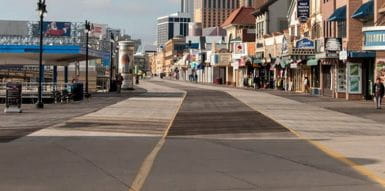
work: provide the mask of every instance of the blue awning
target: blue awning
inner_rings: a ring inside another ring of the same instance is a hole
[[[348,53],[348,57],[351,58],[375,58],[376,56],[376,52],[372,51],[349,51]]]
[[[331,21],[345,21],[346,19],[346,6],[342,6],[344,7],[341,7],[335,10],[333,14],[330,16],[328,20]]]
[[[360,8],[352,15],[352,18],[357,19],[364,20],[368,20],[374,17],[374,1],[372,0],[366,3],[362,4]]]

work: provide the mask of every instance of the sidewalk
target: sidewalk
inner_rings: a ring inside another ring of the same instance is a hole
[[[89,136],[110,134],[116,136],[159,136],[163,135],[177,109],[179,106],[184,95],[183,91],[160,86],[146,82],[142,82],[137,86],[147,91],[145,92],[128,98],[117,103],[103,108],[97,111],[68,120],[63,123],[51,128],[34,133],[30,136],[61,136],[65,135],[70,136]]]
[[[385,125],[368,118],[359,117],[359,111],[362,106],[364,108],[363,112],[371,106],[365,103],[345,102],[329,102],[321,101],[317,103],[312,101],[305,101],[301,102],[283,97],[264,92],[249,91],[232,88],[207,86],[203,85],[171,81],[169,82],[207,89],[212,89],[221,90],[226,92],[258,111],[284,126],[297,132],[303,138],[313,140],[332,150],[342,154],[346,158],[372,171],[385,182]],[[358,107],[355,111],[350,111],[357,116],[327,109],[327,107],[332,108],[335,104],[340,106],[333,107],[345,111],[353,110],[350,108]],[[322,100],[322,98],[314,98],[317,100]],[[363,116],[376,116],[374,114]]]

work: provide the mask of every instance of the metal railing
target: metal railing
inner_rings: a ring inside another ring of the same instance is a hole
[[[57,92],[61,92],[64,90],[68,90],[68,88],[70,88],[72,84],[70,83],[42,83],[43,97],[46,98],[52,98],[55,94]],[[25,82],[20,84],[22,84],[22,97],[25,98],[37,98],[38,94],[38,83],[36,82]],[[6,94],[6,84],[8,83],[0,83],[0,98],[5,98]]]

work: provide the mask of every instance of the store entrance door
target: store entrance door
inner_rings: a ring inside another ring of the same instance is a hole
[[[324,97],[325,96],[332,97],[333,93],[332,88],[332,78],[331,69],[331,65],[325,65],[323,66],[322,67],[323,86],[322,88],[323,92]]]

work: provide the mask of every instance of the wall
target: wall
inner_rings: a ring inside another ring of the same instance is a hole
[[[281,32],[285,29],[286,29],[288,24],[287,21],[287,14],[290,4],[291,0],[279,0],[275,2],[277,3],[272,4],[269,8],[269,18],[268,33]],[[282,26],[286,26],[284,27],[282,29]]]

